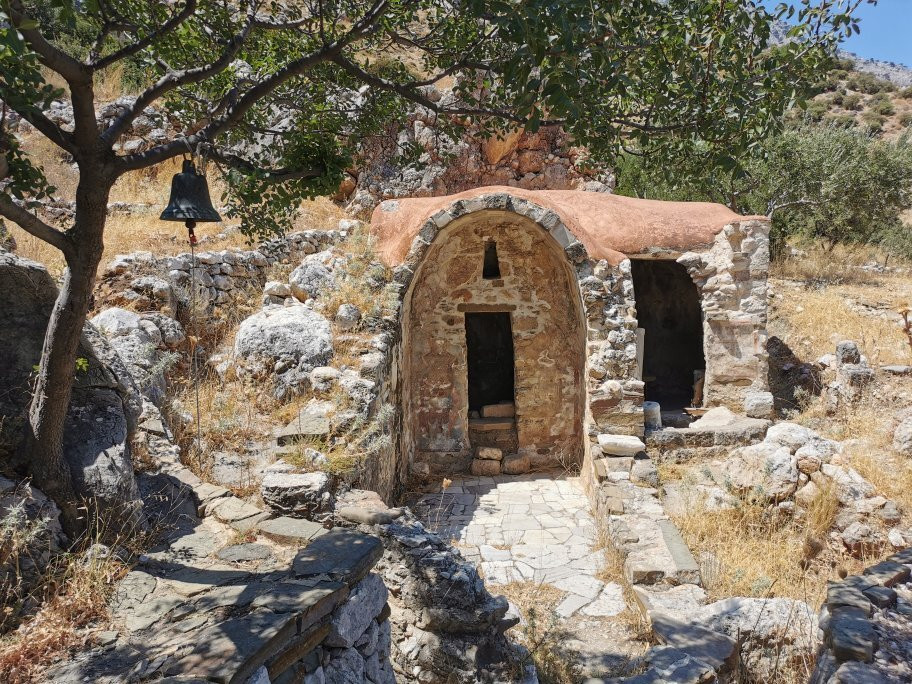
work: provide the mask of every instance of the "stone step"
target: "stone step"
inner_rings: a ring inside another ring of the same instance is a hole
[[[673,523],[667,519],[655,519],[649,516],[639,515],[626,515],[622,517],[637,542],[628,547],[629,551],[624,564],[625,575],[630,583],[652,585],[660,583],[701,585],[701,580],[699,567]]]
[[[494,431],[515,430],[515,419],[509,418],[473,418],[468,421],[470,431],[487,432]]]
[[[480,413],[482,418],[511,418],[515,416],[515,405],[512,403],[500,403],[498,404],[487,405],[483,406]]]

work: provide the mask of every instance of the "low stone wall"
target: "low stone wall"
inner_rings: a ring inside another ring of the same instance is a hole
[[[826,600],[820,612],[820,626],[823,636],[815,670],[809,684],[857,684],[862,682],[874,684],[912,680],[912,580],[912,547],[899,552],[855,575],[829,585]]]
[[[253,250],[200,251],[196,255],[197,269],[193,271],[191,254],[185,253],[167,257],[158,257],[149,252],[136,252],[125,255],[117,255],[104,269],[100,284],[100,298],[110,304],[129,304],[136,308],[143,309],[168,307],[175,314],[179,307],[189,307],[191,300],[191,275],[196,288],[197,304],[202,312],[230,302],[233,296],[252,289],[261,289],[266,280],[270,268],[279,263],[288,262],[325,249],[342,241],[347,234],[344,230],[306,231],[290,233],[283,237],[265,241]]]

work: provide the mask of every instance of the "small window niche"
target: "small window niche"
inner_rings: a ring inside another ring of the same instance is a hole
[[[483,264],[483,271],[482,275],[484,280],[495,280],[501,278],[496,242],[492,240],[487,240],[485,244]]]

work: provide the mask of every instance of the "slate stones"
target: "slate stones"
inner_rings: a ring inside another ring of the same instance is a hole
[[[686,653],[691,657],[710,666],[716,671],[732,671],[737,664],[739,654],[736,640],[723,634],[695,625],[691,625],[659,612],[653,612],[649,614],[654,634],[659,641]]]
[[[352,584],[366,575],[383,553],[383,546],[378,538],[341,528],[335,528],[329,532],[317,538],[307,547],[298,552],[293,563],[294,573],[299,577],[311,577],[325,574],[328,578]]]
[[[258,524],[257,528],[260,533],[278,543],[293,546],[305,546],[312,540],[327,532],[322,525],[304,519],[285,517],[284,516],[263,521]]]
[[[333,500],[332,493],[332,477],[327,473],[318,471],[309,473],[267,473],[262,480],[260,489],[263,500],[271,509],[281,514],[294,517],[302,517],[312,520],[321,521],[331,517]]]
[[[264,560],[272,556],[270,549],[266,545],[255,543],[246,543],[226,547],[220,550],[217,555],[221,560],[231,562],[240,563],[258,561]]]

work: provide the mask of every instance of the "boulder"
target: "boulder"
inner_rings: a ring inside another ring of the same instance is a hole
[[[357,307],[351,304],[346,303],[340,305],[335,315],[334,320],[339,329],[344,331],[351,330],[357,327],[361,320],[361,312]]]
[[[142,404],[141,396],[130,373],[117,352],[91,324],[86,324],[76,357],[82,360],[74,371],[75,377],[70,409],[66,418],[63,442],[64,456],[70,465],[76,487],[85,497],[95,497],[104,508],[125,508],[131,515],[141,507],[131,461],[131,444]],[[0,385],[6,389],[0,393],[0,421],[3,425],[0,443],[0,472],[8,476],[21,477],[28,474],[29,456],[24,447],[28,407],[31,399],[30,378],[40,359],[47,323],[57,295],[57,288],[45,267],[3,251],[0,255],[0,362]]]
[[[323,262],[326,261],[328,252],[306,255],[298,267],[293,270],[289,277],[289,284],[291,292],[298,300],[303,301],[317,297],[324,291],[334,285],[334,278],[331,271]]]
[[[758,444],[735,449],[722,466],[722,473],[726,482],[730,484],[731,488],[752,499],[774,502],[783,501],[794,493],[798,482],[798,471],[793,457],[788,447],[773,443],[762,442]]]
[[[136,384],[144,396],[157,406],[160,406],[165,397],[166,385],[166,364],[162,363],[163,357],[158,348],[163,342],[163,334],[153,320],[130,311],[115,307],[103,311],[91,319],[90,323],[102,332],[126,364]]]
[[[737,597],[723,600],[694,609],[688,617],[693,624],[698,624],[738,640],[741,654],[741,665],[751,681],[768,681],[776,678],[777,673],[794,665],[805,662],[815,650],[816,612],[806,602],[785,598],[749,598]]]
[[[332,489],[332,477],[327,473],[318,471],[309,473],[284,473],[270,472],[265,475],[261,484],[261,496],[269,508],[283,515],[306,518],[310,520],[322,521],[331,516],[333,503]]]
[[[768,419],[773,416],[774,406],[774,399],[772,393],[768,391],[750,390],[745,393],[744,404],[745,413],[748,417],[755,418]]]
[[[301,304],[289,306],[269,306],[244,320],[239,327],[234,344],[234,353],[240,370],[258,376],[276,374],[277,393],[280,397],[297,390],[307,382],[308,375],[314,368],[327,365],[333,354],[332,332],[329,321],[320,314]]]
[[[907,457],[912,457],[912,417],[907,417],[899,423],[894,432],[892,445],[894,450]]]
[[[772,444],[784,446],[788,448],[790,453],[794,453],[812,439],[819,437],[811,430],[798,424],[789,422],[782,422],[770,427],[764,441]]]

